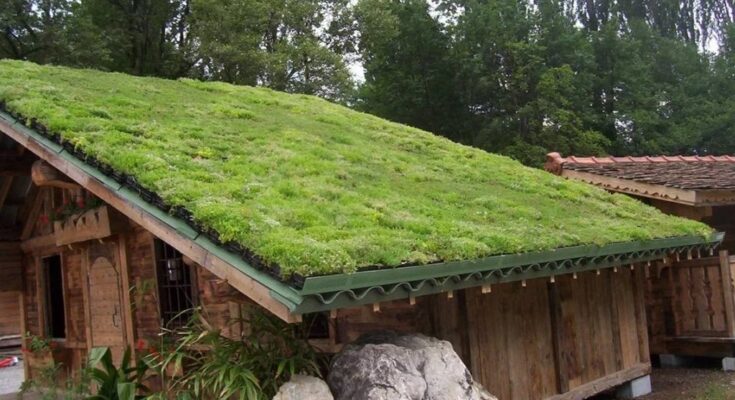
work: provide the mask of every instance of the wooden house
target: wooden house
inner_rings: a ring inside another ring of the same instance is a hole
[[[649,263],[695,254],[710,254],[722,238],[703,224],[665,215],[636,201],[525,167],[512,160],[455,144],[431,134],[361,114],[316,98],[214,83],[164,80],[0,61],[0,127],[2,147],[9,149],[1,165],[27,180],[22,203],[6,202],[27,209],[2,226],[9,232],[2,244],[21,253],[12,279],[20,281],[20,330],[51,338],[57,345],[56,357],[72,370],[82,364],[89,348],[108,345],[119,356],[125,346],[153,337],[181,311],[200,304],[227,333],[247,328],[233,323],[249,307],[261,307],[287,322],[298,323],[306,316],[325,320],[327,329],[312,338],[315,346],[329,353],[375,329],[425,333],[450,341],[478,381],[502,400],[581,399],[622,385],[623,393],[633,398],[649,387],[650,360],[644,295]]]
[[[556,153],[548,155],[547,169],[568,178],[589,183],[613,192],[625,193],[666,213],[703,222],[726,234],[719,252],[711,254],[688,254],[684,257],[676,257],[658,265],[647,273],[647,303],[651,353],[662,355],[663,364],[678,362],[674,356],[703,356],[724,358],[724,367],[735,368],[731,358],[735,356],[735,303],[733,281],[735,274],[735,231],[735,157],[721,156],[603,157],[562,157]]]

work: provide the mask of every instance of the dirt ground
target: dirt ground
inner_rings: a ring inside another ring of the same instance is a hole
[[[727,373],[715,368],[701,369],[685,369],[655,369],[652,377],[653,393],[640,399],[644,400],[729,400],[735,400],[735,373]]]
[[[735,400],[735,373],[729,373],[723,372],[719,365],[700,365],[687,368],[654,368],[652,375],[653,394],[638,398],[642,400]],[[614,393],[609,393],[589,400],[610,400],[615,399]]]

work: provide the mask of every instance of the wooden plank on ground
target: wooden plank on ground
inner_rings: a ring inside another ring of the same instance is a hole
[[[626,369],[591,382],[586,383],[575,388],[569,392],[546,398],[545,400],[583,400],[602,392],[620,385],[637,378],[650,374],[651,368],[649,364],[641,363]]]

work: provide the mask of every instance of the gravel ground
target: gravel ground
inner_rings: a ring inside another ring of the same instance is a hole
[[[18,391],[22,382],[23,382],[24,378],[23,362],[22,361],[17,365],[12,367],[0,368],[0,395],[14,393]]]

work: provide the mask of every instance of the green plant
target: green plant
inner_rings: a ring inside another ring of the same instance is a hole
[[[21,386],[18,397],[22,399],[26,393],[33,391],[39,394],[42,400],[55,400],[58,398],[61,388],[59,384],[59,380],[62,368],[61,363],[54,363],[34,370],[34,378],[24,381]]]
[[[427,132],[359,113],[314,97],[289,95],[266,89],[190,80],[167,80],[40,65],[4,59],[0,63],[0,99],[9,110],[33,119],[116,171],[134,177],[138,184],[160,196],[168,205],[186,208],[201,226],[216,231],[223,242],[233,241],[250,250],[268,265],[279,265],[283,277],[297,273],[305,276],[349,272],[368,266],[394,267],[406,263],[419,264],[552,249],[585,244],[600,244],[687,235],[710,235],[711,229],[700,223],[666,215],[631,198],[526,167],[513,160],[448,141]],[[237,109],[244,119],[220,110]]]
[[[160,353],[154,352],[147,357],[148,362],[160,375],[164,383],[164,390],[149,399],[161,399],[174,397],[180,399],[220,398],[225,399],[233,398],[254,400],[269,399],[275,394],[279,386],[296,373],[302,373],[320,376],[319,357],[297,329],[261,311],[255,311],[247,318],[251,331],[240,340],[225,338],[205,320],[200,309],[195,309],[189,324],[180,329],[165,332],[162,338],[162,349]]]
[[[23,352],[28,352],[36,354],[44,353],[48,351],[52,350],[53,343],[50,338],[34,335],[26,331],[25,338],[28,347],[22,348]]]
[[[87,397],[87,400],[131,400],[143,398],[139,393],[144,393],[148,391],[147,387],[143,384],[148,367],[145,362],[132,363],[131,350],[128,346],[125,351],[119,367],[114,364],[111,349],[106,348],[95,348],[90,351],[87,372],[91,380],[98,386],[95,395]]]

